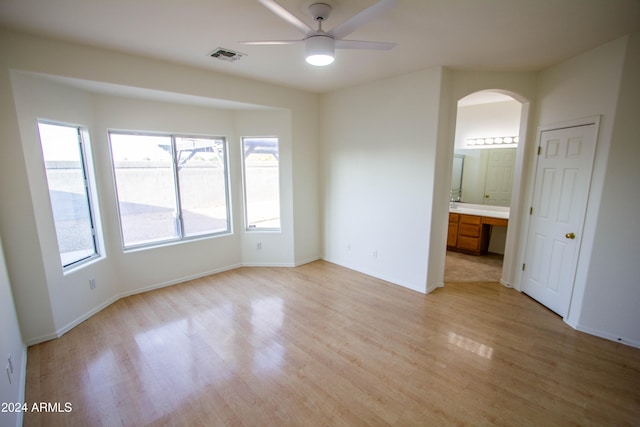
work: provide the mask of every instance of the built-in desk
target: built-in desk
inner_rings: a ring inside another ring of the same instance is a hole
[[[491,227],[496,226],[508,226],[508,222],[509,208],[502,208],[479,205],[472,205],[458,204],[459,207],[450,209],[449,220],[447,245],[448,249],[472,254],[479,255],[486,253],[488,248],[491,231]],[[474,208],[478,206],[481,208]]]

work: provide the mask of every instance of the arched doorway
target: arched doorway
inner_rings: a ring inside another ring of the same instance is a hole
[[[450,210],[447,249],[445,260],[444,282],[467,281],[498,281],[506,286],[511,286],[514,278],[517,246],[516,241],[521,193],[521,182],[529,105],[527,101],[517,94],[495,89],[475,92],[459,99],[456,111],[456,125],[452,158],[452,206]]]

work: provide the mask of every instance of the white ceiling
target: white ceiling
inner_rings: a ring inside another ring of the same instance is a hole
[[[348,36],[349,39],[398,42],[398,46],[389,51],[336,50],[336,62],[327,67],[312,67],[303,60],[303,45],[263,46],[243,45],[239,41],[302,38],[298,31],[254,0],[0,0],[0,25],[25,32],[152,57],[252,78],[316,92],[326,92],[382,78],[440,65],[461,69],[501,71],[537,71],[626,34],[640,31],[640,0],[399,0],[394,9]],[[324,0],[335,8],[323,29],[328,30],[376,2],[374,0]],[[314,28],[314,24],[307,12],[308,5],[320,0],[277,0],[280,4]],[[248,54],[242,60],[231,63],[213,59],[207,55],[219,46]]]

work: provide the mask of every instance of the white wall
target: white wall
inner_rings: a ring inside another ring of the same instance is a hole
[[[447,217],[456,121],[456,101],[472,93],[483,90],[494,90],[510,94],[525,104],[523,115],[528,118],[530,102],[535,98],[536,73],[497,73],[450,71],[439,68],[437,77],[434,69],[388,79],[325,95],[322,104],[323,126],[322,141],[324,188],[325,259],[424,292],[442,285],[446,247]],[[387,259],[380,259],[379,241],[386,235],[394,235],[392,253],[386,253]],[[519,188],[524,153],[520,153],[515,180]],[[518,208],[511,207],[516,216],[512,221],[515,236],[519,227]],[[512,284],[514,268],[509,268],[503,282]],[[524,120],[518,133],[526,134],[528,120]],[[426,266],[426,287],[423,287],[422,274]],[[378,248],[378,259],[371,256]]]
[[[459,106],[457,110],[457,114],[455,138],[455,149],[467,149],[466,142],[468,138],[508,136],[515,136],[519,134],[519,130],[521,114],[521,103],[514,100],[483,104],[464,106]]]
[[[293,196],[294,256],[296,266],[318,259],[322,251],[322,227],[321,220],[322,216],[320,188],[321,184],[320,171],[320,139],[321,135],[320,122],[320,107],[319,102],[304,109],[291,108],[292,136],[292,174]],[[304,137],[312,134],[314,138]]]
[[[3,249],[0,240],[0,325],[2,329],[0,336],[0,403],[15,403],[24,401],[26,370],[26,347],[22,339],[7,272]],[[0,426],[22,426],[22,414],[15,412],[0,412]],[[11,356],[13,371],[10,384],[5,371],[9,355]]]
[[[610,143],[603,180],[601,202],[598,207],[597,220],[594,228],[593,245],[584,285],[584,295],[577,322],[578,328],[607,338],[633,344],[640,348],[640,311],[637,306],[640,301],[640,227],[637,223],[640,206],[640,169],[637,164],[640,157],[640,131],[638,127],[640,110],[640,33],[630,37],[626,50],[614,121],[612,125]],[[618,58],[610,67],[617,68]]]
[[[114,265],[106,266],[103,261],[94,263],[89,267],[63,275],[57,246],[57,242],[39,140],[37,125],[37,119],[42,118],[89,126],[93,126],[92,101],[91,96],[81,91],[71,89],[18,73],[12,73],[12,79],[16,109],[20,125],[21,141],[31,197],[37,233],[37,252],[29,257],[32,263],[42,262],[45,272],[45,280],[37,284],[32,284],[33,288],[26,299],[17,299],[19,315],[26,310],[29,316],[21,315],[21,320],[26,317],[35,318],[32,306],[48,299],[54,322],[47,322],[48,319],[38,319],[40,323],[39,334],[34,336],[31,330],[24,335],[27,342],[52,338],[52,333],[63,328],[74,319],[114,297],[119,290],[103,285],[117,283]],[[95,292],[89,292],[88,282],[89,278],[96,278],[99,286]]]
[[[580,255],[572,304],[568,318],[576,321],[577,310],[585,290],[584,286],[592,250],[595,243],[595,234],[598,217],[599,207],[602,202],[602,195],[608,155],[611,145],[611,135],[615,118],[617,101],[619,93],[626,39],[621,38],[550,68],[540,73],[538,95],[538,107],[536,113],[536,124],[540,126],[593,116],[601,116],[597,145]],[[530,174],[534,173],[532,164]]]
[[[436,142],[438,137],[440,90],[442,69],[436,68],[379,81],[324,95],[322,101],[322,137],[324,225],[324,258],[330,261],[422,292],[426,290],[435,167]]]
[[[55,337],[120,296],[245,264],[290,265],[319,258],[319,213],[317,209],[318,189],[317,144],[318,95],[312,94],[198,69],[12,33],[1,34],[0,92],[7,95],[0,100],[2,139],[0,162],[2,201],[0,208],[0,228],[11,251],[7,256],[7,265],[15,296],[17,310],[27,344]],[[211,134],[229,137],[234,235],[162,246],[158,248],[124,253],[121,247],[112,175],[106,138],[108,128]],[[67,274],[61,274],[35,120],[41,117],[89,126],[92,139],[106,257]],[[281,137],[283,232],[263,236],[263,251],[259,254],[242,251],[249,239],[243,228],[239,137],[246,132],[257,134],[269,133]],[[55,82],[34,76],[28,73],[42,73],[56,78]],[[91,292],[87,283],[90,278],[96,278],[97,289]],[[296,194],[311,195],[298,202]],[[144,96],[154,99],[135,99],[128,96]],[[255,105],[248,112],[244,105]],[[68,87],[69,82],[81,87]],[[294,155],[298,164],[293,168]]]
[[[609,330],[610,324],[620,317],[628,317],[624,306],[609,310],[602,307],[590,307],[599,315],[592,317],[585,312],[584,300],[597,296],[611,299],[617,292],[605,282],[594,282],[592,274],[605,271],[612,273],[610,268],[602,269],[603,265],[619,262],[616,253],[635,249],[633,245],[624,241],[616,242],[620,246],[614,251],[608,237],[602,242],[597,237],[602,231],[626,234],[629,224],[609,221],[601,215],[605,182],[615,186],[624,184],[625,180],[614,176],[607,181],[607,165],[612,147],[624,146],[626,142],[617,142],[612,139],[627,40],[626,37],[606,44],[548,69],[540,73],[538,101],[537,120],[538,125],[548,125],[581,118],[599,115],[601,119],[585,221],[571,304],[565,321],[574,327],[583,329],[582,323],[585,315],[602,320],[598,325],[591,323],[591,328],[616,335],[618,331]],[[618,276],[624,277],[635,268],[635,262],[617,269],[607,280],[615,281]],[[640,330],[624,338],[640,342]],[[616,299],[630,297],[622,292]],[[593,270],[592,263],[599,266]],[[600,252],[606,248],[605,254]]]
[[[291,114],[286,110],[277,110],[273,111],[239,111],[234,113],[234,125],[239,138],[250,136],[278,136],[279,143],[280,182],[281,224],[282,230],[278,232],[262,231],[245,231],[245,226],[242,219],[244,212],[236,212],[238,233],[241,237],[241,257],[243,265],[259,266],[270,265],[292,266],[296,264],[294,260],[294,221],[293,204],[292,165]],[[241,183],[241,176],[237,176],[234,182]],[[242,194],[242,188],[238,188],[238,195]],[[241,154],[241,149],[238,145],[237,152]],[[257,249],[260,242],[261,249]],[[235,206],[241,206],[240,202]]]
[[[427,282],[426,291],[430,292],[438,287],[444,286],[444,271],[446,251],[445,252],[448,230],[449,208],[453,146],[451,142],[454,137],[451,124],[454,120],[453,107],[456,103],[452,96],[453,80],[451,70],[443,69],[441,73],[441,79],[438,98],[436,151],[433,158],[435,166],[432,184],[433,188],[432,196],[430,201],[432,206],[429,227],[430,232],[429,251],[427,258]]]

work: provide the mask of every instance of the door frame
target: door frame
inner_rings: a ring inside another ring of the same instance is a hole
[[[533,203],[535,181],[539,159],[535,152],[540,144],[543,132],[581,126],[594,125],[595,139],[595,149],[591,167],[591,173],[589,177],[584,214],[581,230],[577,230],[583,235],[591,200],[591,193],[593,178],[593,172],[597,155],[600,132],[601,115],[595,115],[566,121],[556,122],[538,126],[536,133],[535,143],[531,149],[532,154],[527,175],[527,186],[526,193],[522,199],[527,203],[523,205],[521,218],[522,220],[521,227],[519,231],[518,259],[515,288],[522,293],[524,273],[521,267],[525,263],[526,251],[528,244],[528,239],[530,223],[530,216],[527,212]],[[576,296],[576,279],[579,268],[581,264],[581,254],[585,239],[581,239],[577,249],[576,260],[573,273],[573,280],[570,300],[566,316],[562,319],[569,324],[568,320],[571,316]]]
[[[521,104],[520,122],[518,135],[520,139],[516,151],[515,167],[512,188],[512,200],[510,205],[509,224],[507,228],[505,247],[501,276],[499,283],[506,287],[518,290],[518,262],[521,251],[519,243],[522,226],[520,218],[522,217],[521,210],[525,200],[527,163],[530,157],[529,150],[532,143],[529,137],[533,119],[533,105],[531,99],[517,91],[496,86],[482,87],[462,92],[453,98],[450,113],[452,117],[446,157],[446,163],[443,157],[442,162],[448,164],[446,179],[442,183],[441,191],[445,194],[446,214],[442,218],[442,239],[439,247],[438,262],[436,263],[430,255],[429,268],[437,264],[438,273],[438,281],[433,284],[429,285],[430,276],[427,280],[428,284],[427,293],[438,287],[444,286],[444,280],[445,260],[447,248],[446,242],[448,227],[449,198],[451,186],[451,172],[454,153],[458,102],[466,96],[480,92],[495,92],[507,95]]]

